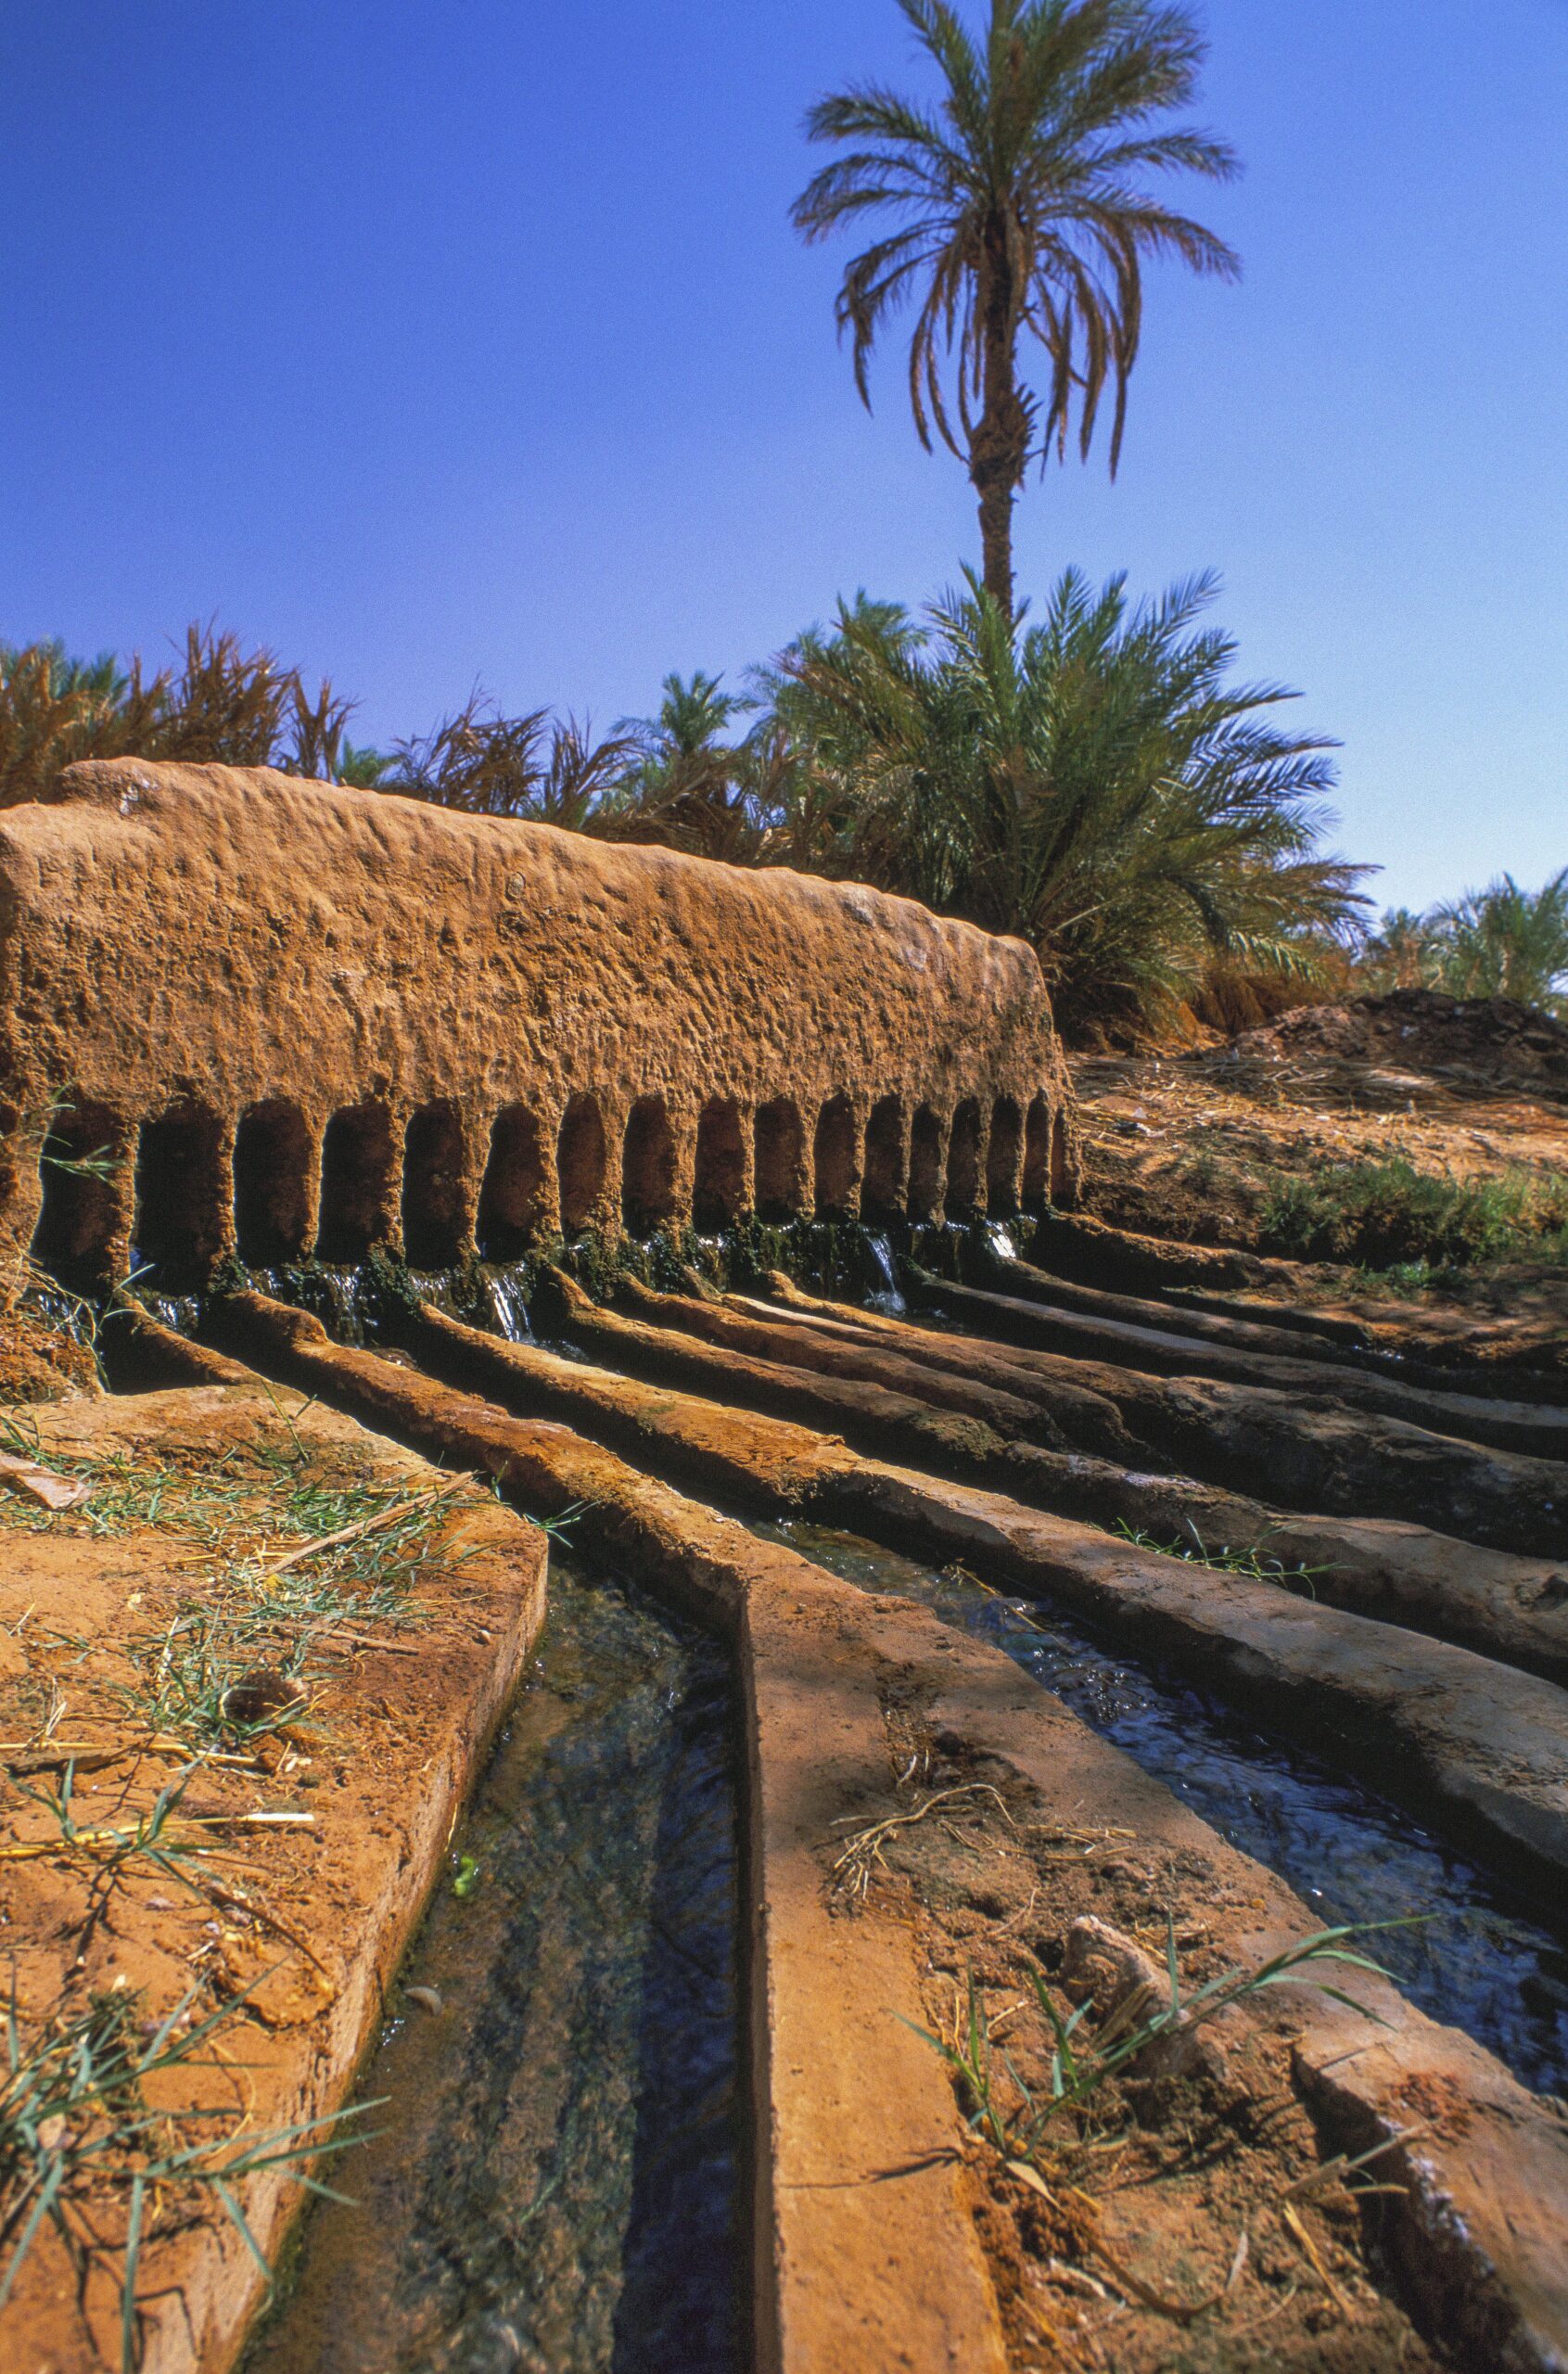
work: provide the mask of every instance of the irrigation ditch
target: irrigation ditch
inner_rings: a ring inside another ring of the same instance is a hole
[[[611,1575],[585,1576],[558,1542],[552,1556],[550,1622],[453,1852],[464,1894],[442,1889],[405,1963],[360,2087],[381,2105],[349,2186],[353,2201],[323,2203],[285,2273],[274,2311],[246,2360],[248,2374],[393,2374],[393,2369],[519,2367],[559,2374],[687,2367],[742,2374],[746,2366],[734,1714],[727,1660],[712,1637]]]
[[[355,2079],[356,2100],[386,2101],[344,2190],[306,2219],[246,2364],[253,2374],[363,2368],[803,2374],[1071,2366],[1552,2368],[1568,2365],[1568,1420],[1523,1376],[1414,1371],[1245,1277],[1196,1307],[1145,1260],[1121,1293],[990,1225],[876,1232],[844,1221],[561,1247],[504,1265],[222,1268],[203,1295],[161,1295],[154,1275],[105,1318],[99,1340],[120,1390],[294,1391],[556,1526],[548,1625],[444,1869],[484,1872],[477,1891],[439,1890]]]

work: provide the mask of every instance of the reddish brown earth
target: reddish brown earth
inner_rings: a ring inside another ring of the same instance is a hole
[[[1294,2066],[1288,2030],[1241,2009],[1229,2011],[1168,2069],[1156,2052],[1098,2087],[1083,2110],[1057,2112],[1026,2161],[980,2137],[965,2151],[974,2214],[988,2255],[1014,2367],[1103,2368],[1104,2374],[1291,2367],[1350,2370],[1430,2368],[1436,2363],[1372,2273],[1355,2186],[1371,2179],[1331,2173]],[[1082,2042],[1126,1997],[1140,1964],[1160,1981],[1167,1952],[1166,1905],[1173,1912],[1184,1992],[1233,1969],[1234,1908],[1193,1898],[1191,1871],[1149,1870],[1146,1840],[1103,1819],[1100,1798],[1074,1823],[1040,1819],[1039,1799],[994,1759],[966,1757],[950,1729],[939,1742],[909,1709],[889,1716],[913,1777],[890,1803],[908,1826],[889,1832],[870,1874],[869,1900],[912,1923],[927,1966],[924,2002],[931,2034],[970,2050],[973,1985],[998,2109],[1021,2141],[1051,2093],[1054,2037],[1035,1992],[1042,1972],[1060,2020],[1088,2005]],[[1109,1955],[1076,1960],[1075,1922],[1109,1930]],[[976,2108],[975,2088],[962,2078],[955,2088],[966,2112]]]
[[[1545,2368],[1564,2331],[1560,2240],[1568,2128],[1475,2048],[1358,1973],[1348,1984],[1376,2022],[1297,1986],[1224,2013],[1188,2065],[1138,2065],[1030,2138],[1020,2085],[1040,2100],[1050,2046],[1031,1979],[1092,2036],[1125,1997],[1126,1955],[1161,1955],[1171,1911],[1183,1986],[1258,1962],[1312,1928],[1307,1909],[1001,1658],[897,1596],[868,1596],[677,1494],[558,1423],[524,1422],[373,1354],[333,1348],[315,1321],[247,1296],[233,1306],[269,1366],[452,1462],[490,1472],[542,1515],[578,1506],[584,1542],[697,1609],[732,1641],[747,1726],[746,1811],[753,1882],[752,2046],[759,2104],[759,2364],[770,2374],[1092,2368],[1118,2374],[1205,2374],[1271,2367],[1339,2374],[1432,2363],[1409,2314],[1472,2367]],[[268,1972],[243,2006],[246,2072],[211,2071],[199,2103],[221,2118],[249,2100],[251,2133],[334,2095],[351,2055],[316,2043],[351,1993],[343,1940],[360,1939],[360,2008],[368,2017],[448,1830],[421,1805],[431,1755],[470,1770],[480,1743],[467,1701],[494,1671],[492,1632],[522,1653],[528,1628],[475,1602],[486,1575],[442,1545],[416,1579],[414,1622],[320,1642],[309,1706],[234,1765],[195,1774],[223,1903],[124,1871],[95,1927],[89,1870],[13,1858],[22,1934],[43,2000],[71,1999],[71,1985],[201,1986],[220,2001]],[[282,1520],[300,1440],[325,1479],[402,1491],[429,1470],[276,1385],[260,1398],[219,1355],[168,1343],[197,1384],[144,1400],[81,1402],[36,1414],[40,1449],[63,1470],[93,1469],[93,1497],[61,1513],[0,1501],[11,1528],[22,1670],[12,1673],[19,1765],[70,1748],[119,1750],[155,1627],[256,1548],[298,1538]],[[491,1357],[596,1410],[635,1408],[647,1454],[678,1435],[732,1480],[806,1451],[849,1475],[858,1463],[824,1437],[499,1346]],[[193,2365],[186,2310],[208,2311],[205,2366],[220,2366],[250,2278],[209,2223],[159,2243],[185,2301],[149,2364]],[[965,2126],[975,2101],[914,2028],[946,2036],[973,1972],[994,2047],[1001,2145]],[[97,1829],[146,1809],[171,1762],[144,1725],[137,1753],[80,1776]],[[92,2363],[59,2348],[60,2283],[18,2303],[53,2374]],[[71,1576],[63,1640],[27,1611],[57,1570]],[[1114,1964],[1085,1994],[1073,1930],[1088,1915]],[[112,2254],[88,2284],[87,2310],[111,2349]],[[1372,2148],[1392,2192],[1351,2199],[1364,2176],[1337,2162]],[[48,1819],[18,1791],[11,1836],[23,1846],[48,1837]],[[882,1470],[925,1504],[993,1500]],[[223,2270],[208,2292],[183,2269],[193,2250]],[[310,1824],[237,1828],[256,1811],[312,1815]],[[474,1499],[460,1524],[504,1522],[493,1500]],[[408,1870],[408,1807],[425,1821]],[[316,2093],[290,2074],[304,2053]]]
[[[1185,1983],[1259,1964],[1312,1929],[1304,1907],[992,1651],[895,1596],[860,1594],[670,1491],[558,1423],[517,1417],[366,1352],[332,1347],[316,1321],[248,1295],[234,1305],[235,1329],[270,1368],[492,1474],[546,1511],[578,1505],[586,1538],[695,1605],[734,1642],[747,1722],[747,1810],[753,1888],[753,2048],[764,2122],[759,2168],[759,2355],[763,2368],[853,2374],[938,2368],[1048,2367],[1383,2368],[1424,2362],[1383,2266],[1399,2269],[1399,2298],[1470,2367],[1554,2368],[1568,2336],[1560,2251],[1568,2125],[1458,2033],[1434,2026],[1363,1972],[1347,1974],[1348,2008],[1296,1985],[1225,2014],[1193,2076],[1106,2091],[1087,2130],[987,2151],[962,2122],[975,2105],[961,2082],[939,2110],[937,2055],[904,2023],[947,2024],[953,1977],[969,1965],[1010,1993],[986,2008],[1037,2095],[1041,2044],[1015,2006],[1027,1962],[1072,2003],[1072,1926],[1086,1907],[1146,1948],[1173,1910]],[[708,1461],[734,1476],[778,1448],[762,1423],[708,1405],[689,1413]],[[986,2253],[1001,2332],[989,2338],[955,2205],[954,2180]],[[1370,2151],[1388,2189],[1352,2203],[1338,2156]],[[661,1424],[657,1396],[642,1401],[648,1427]],[[957,1859],[942,1862],[944,1809]]]
[[[1438,1108],[1474,1099],[1491,1102],[1511,1097],[1531,1103],[1568,1104],[1568,1025],[1506,998],[1460,1000],[1434,991],[1413,989],[1296,1009],[1232,1040],[1223,1060],[1241,1068],[1277,1066],[1292,1073],[1300,1090],[1370,1105],[1404,1091],[1404,1102]]]
[[[172,2013],[176,2038],[213,2014],[220,2022],[193,2059],[146,2081],[147,2106],[179,2123],[142,2139],[160,2150],[212,2144],[219,2167],[271,2134],[337,2110],[440,1859],[467,1786],[542,1619],[545,1538],[478,1490],[341,1418],[252,1383],[12,1412],[10,1439],[33,1443],[40,1464],[91,1487],[79,1507],[51,1512],[0,1491],[0,1911],[22,2049],[91,2013],[144,2049]],[[33,2374],[75,2374],[119,2362],[131,2154],[114,2150],[72,2176],[61,2195],[67,2238],[46,2224],[32,2245],[5,2315],[4,2363]],[[219,2374],[237,2347],[261,2279],[211,2190],[170,2182],[147,2197],[134,2328],[147,2374]],[[182,1620],[267,1607],[277,1620],[240,1659],[221,1723],[208,1723],[171,1682],[171,1668],[205,1684]],[[276,2170],[241,2187],[252,2232],[271,2251],[302,2195]],[[276,1560],[323,1535],[335,1511],[396,1520],[285,1569]],[[287,1615],[290,1589],[313,1589],[337,1576],[348,1613],[297,1620]],[[44,2138],[67,2153],[107,2131],[101,2113],[86,2107]],[[353,1602],[376,1585],[397,1588],[400,1613],[355,1617]],[[298,1682],[287,1680],[289,1644],[307,1643]]]
[[[56,1401],[97,1389],[97,1370],[90,1350],[33,1313],[14,1306],[0,1315],[0,1406]]]
[[[1309,1178],[1327,1164],[1405,1158],[1419,1172],[1459,1181],[1522,1176],[1556,1189],[1568,1173],[1568,1028],[1502,1001],[1460,1002],[1415,991],[1344,1007],[1309,1008],[1219,1047],[1183,1056],[1074,1057],[1072,1070],[1085,1142],[1084,1211],[1124,1231],[1196,1246],[1259,1249],[1259,1212],[1272,1178]],[[1262,1291],[1357,1318],[1374,1341],[1429,1360],[1507,1363],[1568,1377],[1568,1266],[1521,1261],[1444,1279],[1441,1290],[1392,1293],[1366,1275],[1323,1264],[1276,1269]]]
[[[541,825],[467,817],[424,803],[259,771],[120,761],[68,768],[48,805],[12,808],[0,821],[0,1242],[26,1248],[46,1183],[54,1190],[44,1232],[52,1255],[123,1276],[131,1246],[201,1270],[235,1244],[236,1212],[247,1258],[356,1258],[376,1242],[435,1264],[472,1249],[476,1229],[524,1243],[622,1217],[720,1221],[756,1205],[853,1211],[860,1197],[939,1211],[945,1195],[969,1204],[1074,1177],[1069,1093],[1041,972],[1032,951],[866,887],[599,843]],[[72,1154],[121,1159],[100,1179],[37,1167],[48,1115],[63,1094]]]

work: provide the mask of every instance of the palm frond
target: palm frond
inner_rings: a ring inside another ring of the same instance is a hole
[[[1329,739],[1274,721],[1285,687],[1230,682],[1235,645],[1205,618],[1218,590],[1212,576],[1179,582],[1158,600],[1134,606],[1121,578],[1097,589],[1073,570],[1055,584],[1038,625],[1009,615],[974,578],[930,606],[923,641],[901,611],[842,610],[833,632],[803,635],[763,681],[769,731],[792,745],[790,862],[878,883],[1034,943],[1068,1022],[1144,1021],[1196,997],[1217,961],[1306,978],[1359,911],[1361,869],[1320,853],[1333,774]]]
[[[795,226],[812,243],[881,214],[897,225],[848,262],[835,302],[839,332],[850,339],[857,392],[871,406],[870,362],[892,315],[912,306],[906,382],[916,429],[927,451],[937,437],[966,463],[981,501],[987,582],[1001,600],[1011,598],[1011,506],[1031,459],[1064,458],[1070,437],[1087,460],[1108,409],[1108,461],[1115,475],[1125,438],[1129,383],[1141,346],[1144,266],[1171,258],[1197,274],[1233,280],[1241,266],[1231,248],[1203,223],[1159,202],[1153,182],[1185,173],[1224,182],[1239,170],[1232,149],[1204,130],[1166,121],[1192,102],[1206,46],[1186,9],[1145,0],[990,0],[984,34],[973,33],[950,0],[897,0],[940,85],[936,111],[881,84],[857,85],[818,100],[806,120],[809,138],[846,151],[814,176],[793,208]],[[1044,354],[1043,387],[1018,384],[1025,336]]]

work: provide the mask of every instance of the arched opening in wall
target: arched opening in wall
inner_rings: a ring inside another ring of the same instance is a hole
[[[799,1212],[804,1201],[804,1131],[797,1107],[786,1098],[764,1103],[757,1112],[755,1127],[755,1194],[759,1217],[772,1220],[787,1219]]]
[[[599,1106],[593,1097],[580,1094],[569,1101],[559,1132],[556,1155],[561,1223],[567,1232],[581,1231],[588,1225],[603,1193],[607,1165],[607,1142]]]
[[[1072,1201],[1073,1183],[1066,1115],[1059,1111],[1053,1117],[1051,1131],[1050,1177],[1050,1193],[1052,1202],[1064,1206]]]
[[[664,1099],[651,1096],[639,1099],[631,1108],[625,1131],[622,1164],[622,1209],[624,1225],[631,1234],[651,1234],[669,1219],[675,1209],[676,1153],[674,1140]]]
[[[1022,1196],[1026,1209],[1033,1211],[1042,1208],[1047,1199],[1050,1184],[1052,1122],[1051,1109],[1042,1093],[1035,1097],[1028,1109],[1026,1125]]]
[[[1015,1100],[1002,1096],[994,1104],[987,1158],[987,1209],[992,1216],[1015,1213],[1019,1205],[1019,1181],[1024,1130],[1023,1118]]]
[[[108,1283],[120,1205],[117,1179],[124,1165],[124,1137],[121,1123],[108,1107],[72,1093],[57,1103],[40,1155],[41,1207],[31,1247],[33,1259],[72,1291],[88,1295]]]
[[[899,1218],[904,1206],[906,1192],[903,1105],[896,1095],[881,1099],[873,1108],[867,1127],[864,1168],[860,1197],[862,1214],[869,1221],[885,1222]]]
[[[939,1118],[928,1105],[922,1105],[916,1112],[911,1128],[908,1197],[909,1215],[913,1221],[925,1222],[934,1219],[942,1200],[942,1132]]]
[[[746,1190],[745,1148],[740,1109],[733,1100],[708,1103],[700,1116],[696,1139],[694,1208],[695,1225],[702,1232],[717,1232],[728,1226],[743,1208]]]
[[[317,1251],[321,1260],[337,1264],[357,1264],[388,1234],[394,1146],[390,1112],[383,1104],[372,1102],[334,1113],[325,1130],[323,1148],[321,1202]]]
[[[856,1130],[854,1110],[848,1097],[841,1095],[832,1099],[821,1109],[815,1131],[813,1149],[814,1202],[817,1214],[822,1217],[845,1217],[854,1209],[856,1194]]]
[[[541,1235],[545,1172],[544,1149],[538,1117],[525,1106],[512,1105],[497,1116],[491,1130],[491,1147],[478,1206],[477,1238],[479,1254],[488,1260],[505,1263],[521,1258]]]
[[[977,1102],[972,1099],[963,1101],[954,1113],[949,1142],[945,1205],[950,1217],[970,1214],[978,1206],[980,1181],[980,1115]]]
[[[200,1283],[222,1248],[223,1233],[222,1124],[214,1112],[189,1100],[182,1100],[156,1120],[142,1124],[138,1141],[133,1242],[135,1265],[150,1267],[166,1286]]]
[[[312,1150],[309,1130],[298,1108],[283,1100],[270,1100],[250,1107],[241,1117],[236,1135],[234,1160],[234,1185],[236,1244],[240,1258],[249,1266],[264,1268],[298,1260],[305,1251],[310,1221],[309,1177]]]
[[[463,1237],[464,1142],[459,1110],[448,1100],[437,1100],[420,1108],[410,1118],[405,1135],[402,1207],[405,1258],[414,1268],[438,1269],[453,1266],[460,1257]]]

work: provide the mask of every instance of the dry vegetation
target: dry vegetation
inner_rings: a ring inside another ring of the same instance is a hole
[[[1017,2367],[1122,2374],[1230,2374],[1290,2362],[1350,2374],[1432,2366],[1431,2355],[1381,2285],[1362,2214],[1377,2202],[1377,2164],[1327,2158],[1293,2081],[1288,2035],[1266,2016],[1271,1988],[1287,1978],[1329,1988],[1376,1947],[1345,1931],[1307,1937],[1273,1962],[1243,1969],[1228,1961],[1213,1908],[1182,1900],[1181,1881],[1128,1831],[1041,1824],[1028,1791],[1001,1770],[956,1763],[902,1707],[891,1717],[890,1746],[901,1776],[885,1812],[857,1823],[835,1849],[828,1878],[847,1919],[869,1899],[914,1923],[927,1960],[927,2040],[947,2064],[967,2128],[968,2191]]]

